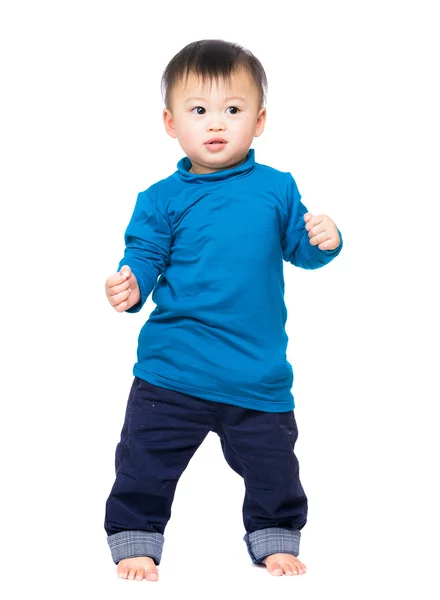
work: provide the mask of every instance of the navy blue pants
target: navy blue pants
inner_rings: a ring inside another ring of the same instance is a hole
[[[132,555],[144,555],[144,549],[136,549],[136,541],[131,533],[127,543],[127,532],[151,532],[150,539],[159,549],[149,552],[158,565],[160,560],[162,537],[171,513],[171,508],[178,480],[196,451],[210,431],[218,434],[225,459],[233,470],[245,479],[245,494],[243,508],[243,521],[248,536],[264,530],[273,536],[280,528],[297,532],[305,525],[307,518],[307,500],[299,478],[299,467],[294,448],[298,433],[293,411],[276,413],[258,411],[203,399],[157,386],[135,376],[130,392],[120,440],[116,448],[116,479],[106,504],[105,527],[115,563],[128,553]],[[119,553],[112,548],[119,539],[124,546]],[[251,553],[254,563],[262,559]]]

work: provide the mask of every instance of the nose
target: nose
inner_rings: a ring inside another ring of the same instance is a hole
[[[217,116],[212,116],[212,117],[209,122],[207,128],[210,131],[220,131],[225,129],[225,125],[223,119],[219,116],[215,115]]]

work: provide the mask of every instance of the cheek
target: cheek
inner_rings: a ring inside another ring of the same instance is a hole
[[[236,134],[242,139],[246,139],[253,138],[254,128],[253,124],[249,121],[248,121],[244,123],[241,123],[239,127],[236,128]]]
[[[194,129],[185,129],[182,133],[180,137],[186,144],[190,144],[196,139],[197,135]]]
[[[245,118],[240,121],[237,125],[236,129],[241,131],[245,135],[254,130],[255,126],[255,120],[249,117],[250,118]]]
[[[183,133],[184,137],[189,141],[199,139],[202,134],[203,137],[204,132],[204,128],[201,122],[197,123],[193,122],[187,124]]]
[[[200,138],[200,136],[197,132],[196,128],[192,127],[186,127],[181,129],[178,135],[180,143],[189,151],[196,146],[197,142]]]

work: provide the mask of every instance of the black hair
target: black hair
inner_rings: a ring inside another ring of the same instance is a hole
[[[221,77],[226,81],[234,71],[243,67],[253,79],[260,93],[260,105],[264,105],[267,92],[267,78],[261,62],[247,49],[237,44],[217,39],[208,39],[190,43],[177,53],[168,64],[163,73],[161,81],[161,89],[165,105],[169,108],[171,93],[176,83],[183,77],[187,78],[189,73],[193,72],[197,75],[202,77],[203,82]]]

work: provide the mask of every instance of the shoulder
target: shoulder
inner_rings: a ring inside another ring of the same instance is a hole
[[[255,170],[259,177],[269,180],[273,182],[278,182],[282,185],[288,185],[292,180],[294,181],[293,177],[290,171],[283,171],[274,167],[261,163],[255,163]]]
[[[148,195],[154,202],[155,199],[160,197],[176,184],[175,172],[174,173],[164,178],[159,180],[152,184],[146,189],[140,193]]]
[[[171,198],[180,190],[181,186],[173,173],[167,177],[159,180],[152,184],[146,189],[139,193],[139,198],[143,199],[146,202],[152,204],[155,208],[165,216],[168,211],[168,203],[170,198]]]
[[[285,173],[271,166],[261,163],[255,162],[255,168],[256,172],[261,176],[273,179],[284,178]]]
[[[298,196],[299,194],[298,188],[295,179],[290,171],[282,171],[271,166],[259,163],[256,163],[256,173],[261,182],[265,181],[270,185],[272,190],[277,192],[277,193],[283,200],[287,200],[293,196]]]

